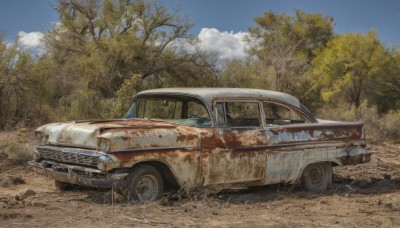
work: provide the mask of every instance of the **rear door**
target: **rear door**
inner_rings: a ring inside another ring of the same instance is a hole
[[[318,157],[324,157],[326,152],[314,146],[314,134],[318,134],[318,133],[313,126],[305,123],[310,123],[310,121],[305,114],[286,105],[275,102],[269,102],[265,101],[263,104],[263,108],[266,125],[265,132],[268,142],[268,147],[269,151],[268,155],[266,175],[266,183],[271,184],[271,183],[292,182],[296,181],[302,169],[308,161]]]

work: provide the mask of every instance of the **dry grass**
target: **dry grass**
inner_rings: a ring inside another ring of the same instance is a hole
[[[358,107],[353,106],[355,105],[345,104],[341,104],[333,106],[331,105],[326,105],[321,108],[317,111],[317,117],[323,119],[337,120],[346,121],[357,121],[365,123],[365,129],[367,138],[370,142],[374,142],[379,141],[385,138],[390,139],[394,141],[399,141],[400,133],[400,111],[392,111],[386,114],[382,115],[379,114],[376,106],[369,106],[366,100]]]
[[[34,136],[32,132],[21,133],[13,131],[14,132],[1,132],[0,137],[0,155],[1,171],[4,171],[8,169],[7,167],[26,164],[27,161],[31,160],[31,153],[34,146],[33,141]]]

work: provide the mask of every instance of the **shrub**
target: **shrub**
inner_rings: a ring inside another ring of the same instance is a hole
[[[365,122],[365,131],[367,138],[371,141],[377,141],[381,139],[387,135],[384,134],[385,130],[385,126],[382,126],[382,118],[380,118],[378,111],[376,106],[369,106],[365,99],[358,108],[354,105],[343,103],[334,106],[327,104],[325,105],[317,111],[317,117],[323,119],[337,120],[344,121],[350,121]]]
[[[381,125],[383,129],[384,133],[385,136],[394,140],[397,142],[400,142],[400,110],[395,110],[397,111],[391,110],[381,118]]]
[[[32,132],[30,133],[21,134],[16,132],[11,132],[0,137],[0,154],[2,159],[0,161],[0,168],[3,169],[2,165],[3,166],[16,165],[25,165],[27,161],[31,160],[31,152],[33,148],[32,142],[34,138],[34,134]]]

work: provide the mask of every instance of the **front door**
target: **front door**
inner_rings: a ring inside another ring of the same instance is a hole
[[[204,134],[202,137],[203,157],[202,168],[205,182],[204,185],[220,184],[225,183],[242,183],[261,180],[265,177],[267,153],[266,148],[267,144],[265,132],[262,127],[261,110],[259,101],[239,101],[233,100],[231,101],[219,101],[215,102],[217,129],[213,132]]]

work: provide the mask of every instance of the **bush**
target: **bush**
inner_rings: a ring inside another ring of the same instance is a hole
[[[32,143],[34,136],[33,132],[23,134],[15,132],[8,132],[10,133],[1,135],[0,140],[0,157],[3,159],[0,159],[0,169],[5,168],[2,166],[25,165],[26,162],[32,159],[31,154],[33,147]]]
[[[317,117],[323,119],[337,120],[344,121],[350,121],[365,122],[365,131],[367,139],[371,141],[376,141],[380,140],[384,137],[389,137],[385,134],[386,130],[386,126],[381,123],[385,122],[384,117],[380,117],[376,106],[368,106],[368,103],[365,99],[358,108],[354,105],[342,103],[335,106],[327,104],[318,110],[317,111]]]
[[[397,142],[400,142],[400,110],[395,110],[397,111],[391,110],[381,118],[381,125],[383,129],[384,133],[385,136],[394,140]]]
[[[117,118],[121,118],[125,115],[129,108],[132,102],[132,98],[123,99],[121,98],[116,98],[112,99],[103,99],[101,102],[101,109],[100,118],[104,119]]]

